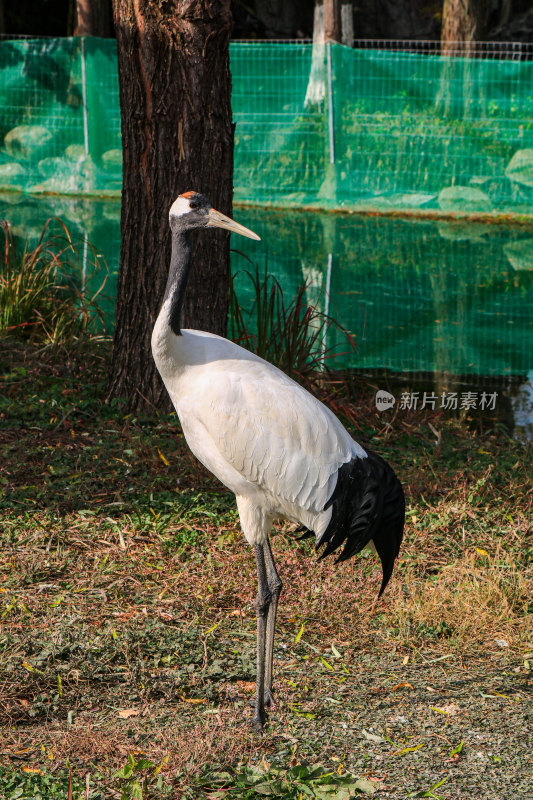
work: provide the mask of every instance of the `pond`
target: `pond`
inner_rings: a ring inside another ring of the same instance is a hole
[[[327,345],[341,351],[334,365],[373,375],[389,387],[412,386],[417,403],[429,402],[433,391],[440,398],[443,390],[477,395],[470,408],[489,404],[496,392],[500,411],[505,408],[525,430],[531,423],[533,348],[533,227],[462,221],[428,220],[236,207],[233,217],[261,235],[260,243],[238,237],[232,241],[232,265],[238,296],[244,306],[251,300],[251,283],[244,270],[266,267],[279,281],[290,300],[301,283],[307,284],[307,300],[334,316],[354,337],[356,351],[346,346],[339,331],[332,330]],[[112,320],[120,244],[120,201],[4,194],[0,196],[0,217],[10,220],[16,234],[36,240],[47,217],[60,216],[76,240],[83,241],[85,233],[96,251],[104,256],[110,271],[103,306]]]

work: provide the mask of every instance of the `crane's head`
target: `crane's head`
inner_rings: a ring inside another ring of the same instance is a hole
[[[247,228],[212,208],[208,199],[200,193],[189,191],[178,196],[170,208],[169,215],[170,226],[173,232],[180,233],[194,228],[211,227],[219,227],[255,240],[260,240],[259,236]]]

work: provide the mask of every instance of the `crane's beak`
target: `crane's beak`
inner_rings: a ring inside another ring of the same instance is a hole
[[[208,214],[208,218],[207,227],[219,227],[255,240],[260,240],[260,237],[252,231],[244,226],[234,221],[230,218],[212,208],[211,208]]]

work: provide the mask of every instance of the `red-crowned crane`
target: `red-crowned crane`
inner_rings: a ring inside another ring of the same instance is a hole
[[[405,504],[402,487],[390,466],[382,458],[358,445],[328,408],[276,367],[225,338],[206,332],[180,328],[180,315],[191,262],[191,235],[196,228],[218,227],[258,240],[258,235],[212,208],[206,197],[193,191],[180,195],[170,208],[169,218],[172,237],[172,253],[166,289],[152,337],[152,351],[155,362],[177,412],[188,445],[197,458],[235,495],[243,533],[255,552],[258,580],[257,611],[257,670],[255,703],[252,727],[262,733],[265,721],[265,706],[272,702],[272,674],[275,619],[282,584],[275,565],[268,537],[274,519],[283,518],[298,523],[306,536],[315,535],[317,550],[324,545],[321,558],[343,547],[336,561],[344,561],[367,545],[374,546],[381,560],[383,573],[380,596],[390,578],[403,536]]]

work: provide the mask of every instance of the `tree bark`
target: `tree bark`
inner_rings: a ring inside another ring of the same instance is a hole
[[[325,40],[328,41],[341,42],[341,0],[323,0],[324,14],[324,28]]]
[[[110,4],[109,0],[76,0],[76,18],[75,35],[80,36],[86,36],[109,37],[111,33]]]
[[[311,106],[316,106],[324,100],[325,96],[325,44],[324,21],[324,6],[322,0],[316,0],[314,11],[313,40],[311,67],[304,105],[306,109]]]
[[[150,341],[166,282],[170,252],[168,209],[177,195],[191,189],[203,193],[220,212],[232,214],[233,138],[230,97],[229,46],[231,21],[230,0],[113,0],[118,51],[123,150],[123,179],[121,229],[121,249],[112,358],[108,378],[108,397],[127,397],[131,409],[143,411],[168,408],[168,400],[152,359]],[[184,304],[182,325],[226,335],[228,307],[229,235],[223,231],[201,231],[193,245],[193,265]]]
[[[442,15],[441,46],[443,55],[459,55],[468,56],[474,53],[475,42],[483,40],[486,33],[486,23],[487,5],[486,0],[444,0]]]
[[[341,7],[341,12],[340,16],[341,24],[341,35],[342,43],[346,46],[353,47],[354,34],[353,13],[353,2],[349,1],[343,0]]]

